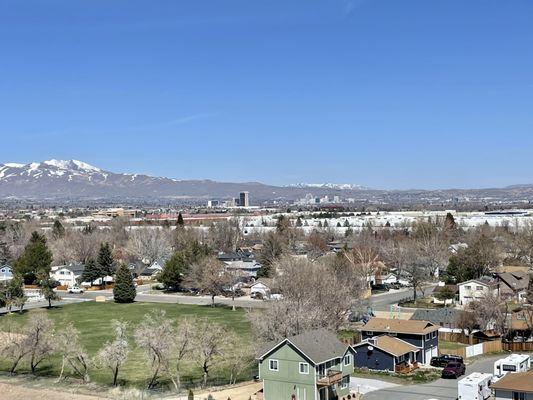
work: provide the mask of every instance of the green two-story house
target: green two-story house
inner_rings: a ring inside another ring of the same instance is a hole
[[[354,370],[354,359],[355,351],[351,346],[344,344],[332,333],[324,329],[318,329],[287,338],[279,342],[267,344],[258,354],[259,376],[263,383],[263,388],[256,398],[266,400],[343,400],[350,392],[350,377]]]

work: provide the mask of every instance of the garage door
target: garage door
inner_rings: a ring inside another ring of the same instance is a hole
[[[425,351],[425,357],[424,364],[429,364],[431,360],[432,354],[432,350],[430,349]]]

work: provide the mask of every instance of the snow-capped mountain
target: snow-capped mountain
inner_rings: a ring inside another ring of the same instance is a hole
[[[256,199],[274,198],[280,196],[279,188],[258,183],[227,183],[208,180],[179,180],[161,177],[156,177],[140,174],[126,174],[110,172],[78,160],[51,160],[24,164],[11,162],[0,165],[0,198],[12,197],[17,198],[114,198],[118,197],[145,198],[235,198],[239,192],[245,190],[254,195]]]
[[[350,184],[325,183],[324,183],[299,183],[293,184],[287,187],[306,188],[321,188],[325,189],[346,190],[367,190],[368,188],[360,185]]]

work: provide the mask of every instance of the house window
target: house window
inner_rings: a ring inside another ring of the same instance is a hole
[[[513,392],[513,395],[512,399],[515,400],[526,400],[526,394],[522,392]]]
[[[466,290],[470,290],[472,288],[468,285],[466,285],[465,288]]]
[[[299,370],[300,374],[309,374],[309,365],[308,363],[304,363],[300,362],[299,365]]]
[[[426,334],[424,337],[426,342],[427,341],[430,339],[430,334]]]
[[[346,376],[342,378],[341,383],[341,389],[345,389],[349,387],[350,377],[348,376]]]
[[[431,336],[433,339],[436,338],[437,334],[437,332],[435,331],[433,332],[432,332]]]
[[[272,359],[270,360],[269,361],[269,370],[274,371],[279,371],[279,365],[278,360]]]
[[[368,336],[373,336],[374,333],[371,331],[367,331],[366,334]]]
[[[344,365],[346,366],[350,365],[351,361],[351,359],[350,355],[346,355],[344,358]]]
[[[476,286],[476,290],[480,291],[484,289],[483,288],[482,286]]]

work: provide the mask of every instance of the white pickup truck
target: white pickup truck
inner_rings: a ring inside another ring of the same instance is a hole
[[[78,294],[83,293],[84,293],[84,289],[79,287],[80,286],[72,286],[68,288],[68,293]]]

